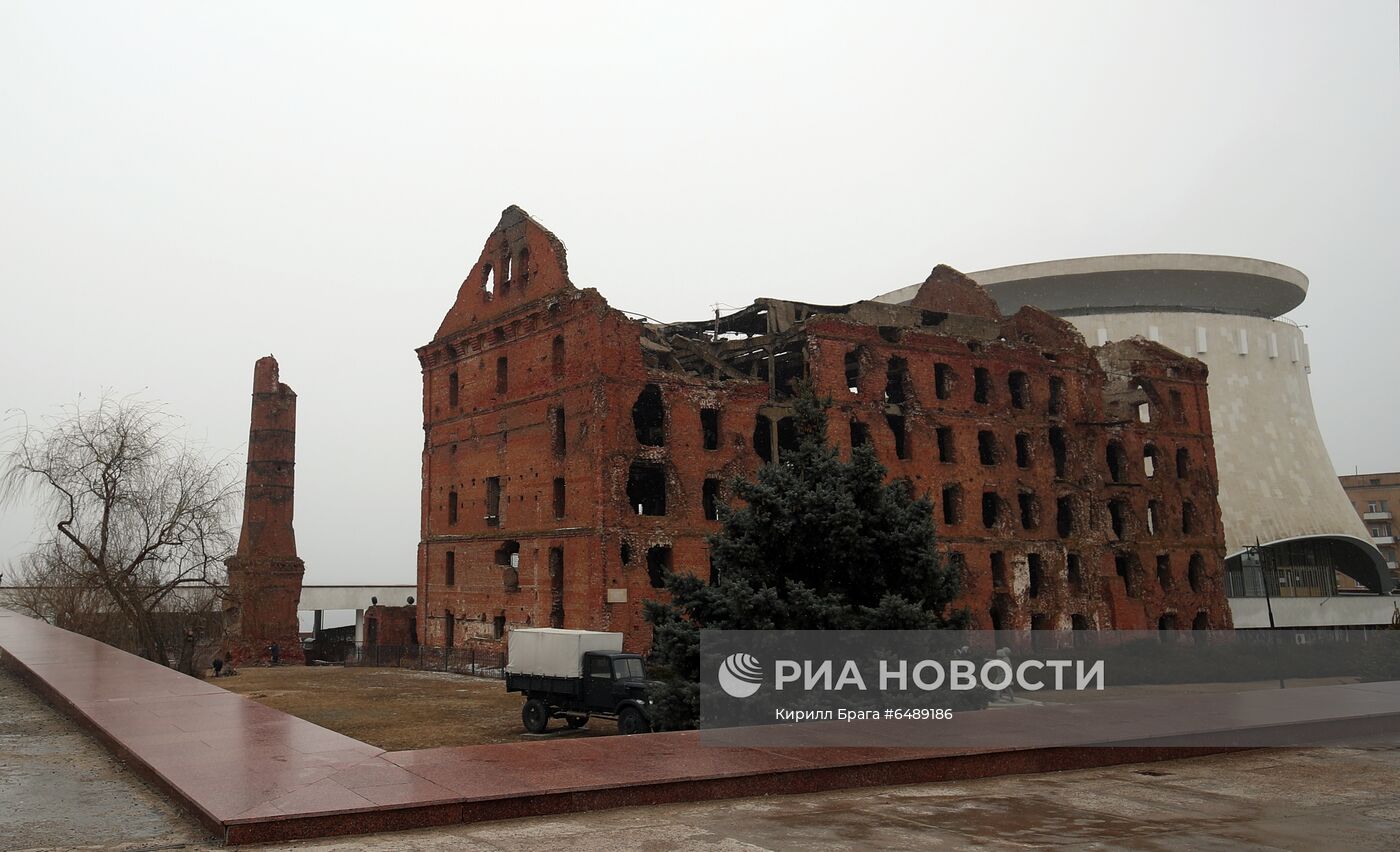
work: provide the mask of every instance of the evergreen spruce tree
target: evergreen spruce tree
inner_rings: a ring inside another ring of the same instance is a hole
[[[886,472],[869,446],[856,447],[848,463],[826,441],[828,400],[818,400],[809,385],[800,387],[793,402],[797,448],[783,453],[779,464],[763,466],[756,481],[735,480],[734,489],[742,507],[721,510],[722,530],[709,541],[717,582],[709,585],[696,577],[671,573],[665,580],[671,603],[647,602],[644,614],[653,627],[652,673],[661,682],[652,691],[654,728],[663,729],[693,728],[699,716],[699,630],[926,629],[966,627],[966,611],[946,612],[960,585],[958,572],[939,557],[929,497],[915,495],[908,480],[885,481]]]

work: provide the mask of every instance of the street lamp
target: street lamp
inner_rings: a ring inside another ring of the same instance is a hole
[[[1266,552],[1256,536],[1256,542],[1254,546],[1248,546],[1244,547],[1244,553],[1252,558],[1252,562],[1258,566],[1265,599],[1270,631],[1270,645],[1276,643],[1277,639],[1275,631],[1276,625],[1271,603],[1271,598],[1269,590],[1269,575],[1264,569]],[[1286,689],[1284,678],[1280,672],[1279,683],[1279,689]],[[1242,566],[1245,561],[1242,555]]]

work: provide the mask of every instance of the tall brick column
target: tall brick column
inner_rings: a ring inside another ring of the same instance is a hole
[[[305,563],[297,556],[293,524],[296,393],[280,381],[276,358],[269,356],[259,359],[255,366],[243,522],[236,555],[227,560],[229,599],[226,610],[227,650],[234,665],[269,661],[271,645],[278,644],[282,662],[303,663],[297,615]]]

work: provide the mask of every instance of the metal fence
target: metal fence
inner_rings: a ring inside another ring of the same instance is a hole
[[[504,679],[506,659],[504,649],[477,645],[449,648],[415,645],[385,645],[350,642],[342,661],[348,666],[398,667],[432,671],[442,671],[475,676]]]

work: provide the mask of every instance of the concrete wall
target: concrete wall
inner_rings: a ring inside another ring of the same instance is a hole
[[[1392,596],[1359,595],[1354,597],[1325,597],[1273,598],[1266,602],[1265,598],[1230,598],[1229,603],[1235,627],[1245,629],[1269,627],[1268,609],[1272,608],[1275,627],[1385,626],[1390,624],[1400,600]]]

